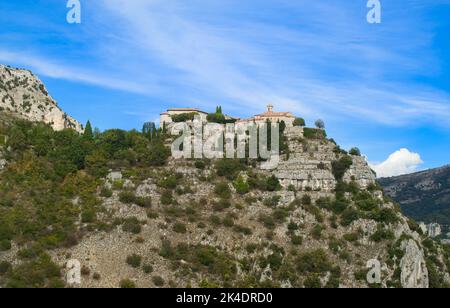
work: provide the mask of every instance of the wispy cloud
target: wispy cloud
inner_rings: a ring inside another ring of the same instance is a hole
[[[261,110],[269,102],[275,104],[277,109],[286,109],[311,118],[320,117],[330,121],[352,118],[392,126],[404,126],[413,124],[438,123],[445,125],[450,114],[450,96],[447,92],[415,82],[413,77],[433,76],[439,72],[441,63],[431,49],[433,21],[424,19],[419,10],[423,5],[421,1],[411,0],[406,11],[404,4],[393,2],[385,5],[383,24],[376,26],[367,25],[365,1],[273,1],[239,0],[219,1],[193,0],[189,2],[178,0],[102,0],[84,3],[85,16],[90,16],[83,21],[82,35],[89,40],[88,51],[84,50],[82,67],[66,66],[62,57],[50,60],[50,56],[36,51],[27,53],[0,51],[0,61],[11,59],[50,77],[72,80],[141,94],[167,101],[167,105],[200,107],[210,110],[213,106],[221,104],[230,112],[245,116]],[[429,5],[447,3],[446,0],[431,0]]]

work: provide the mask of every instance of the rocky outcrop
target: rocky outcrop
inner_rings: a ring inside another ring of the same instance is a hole
[[[401,284],[403,288],[428,288],[429,286],[428,272],[424,257],[424,253],[422,249],[421,250],[414,240],[409,240],[402,243],[402,248],[406,251],[400,263],[401,271]]]
[[[286,135],[289,146],[289,156],[282,160],[276,169],[275,174],[280,180],[281,184],[285,187],[292,185],[298,190],[303,191],[307,190],[328,192],[332,192],[335,188],[337,182],[332,172],[332,162],[338,159],[340,153],[336,153],[336,144],[329,140],[313,140],[304,139],[303,128],[295,127],[287,129]],[[375,183],[375,176],[364,158],[359,156],[352,156],[353,163],[344,176],[344,181],[348,182],[355,180],[361,188],[365,189],[371,184]]]
[[[49,95],[43,83],[31,72],[27,70],[15,69],[0,65],[0,112],[4,112],[9,113],[21,118],[34,122],[43,122],[51,125],[54,130],[62,130],[68,128],[74,129],[78,132],[83,132],[83,128],[81,124],[61,110],[53,98]]]

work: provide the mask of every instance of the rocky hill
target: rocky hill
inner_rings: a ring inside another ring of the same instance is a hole
[[[188,160],[171,158],[167,147],[172,137],[161,130],[149,132],[124,131],[115,129],[95,134],[88,126],[82,135],[73,130],[55,130],[34,117],[33,122],[2,116],[0,120],[0,136],[6,136],[0,146],[5,164],[0,171],[0,287],[305,287],[309,288],[368,287],[449,287],[450,249],[424,236],[416,222],[402,215],[400,208],[384,195],[364,158],[344,152],[323,130],[299,127],[286,128],[282,135],[283,152],[279,166],[272,170],[265,170],[263,161],[250,159]]]
[[[56,130],[61,130],[66,128],[70,128],[80,132],[84,131],[82,125],[62,111],[47,91],[43,83],[31,72],[27,70],[14,69],[0,64],[0,112],[5,113],[9,113],[34,122],[43,122],[49,124]]]
[[[379,181],[388,196],[392,197],[396,202],[400,203],[405,214],[419,221],[423,221],[428,223],[437,222],[441,224],[450,224],[450,166],[444,166],[444,167],[396,177],[380,179]]]

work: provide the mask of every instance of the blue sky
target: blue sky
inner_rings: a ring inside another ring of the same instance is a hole
[[[220,104],[228,114],[245,117],[261,112],[270,101],[279,111],[291,111],[305,118],[311,125],[317,117],[325,120],[329,135],[346,148],[358,145],[372,163],[380,163],[401,149],[409,149],[400,152],[385,163],[387,169],[400,173],[439,166],[450,162],[450,39],[450,0],[382,0],[382,24],[367,24],[367,0],[296,0],[125,0],[80,0],[82,8],[82,24],[66,23],[66,0],[28,0],[14,1],[0,0],[0,63],[31,69],[44,81],[52,95],[64,110],[82,122],[90,120],[99,128],[141,128],[143,122],[157,119],[160,112],[169,107],[197,107],[210,111]]]

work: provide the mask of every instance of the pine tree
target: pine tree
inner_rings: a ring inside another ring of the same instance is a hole
[[[93,140],[93,136],[94,138],[92,127],[90,121],[88,120],[85,127],[84,136],[83,134],[84,139],[89,140]]]

